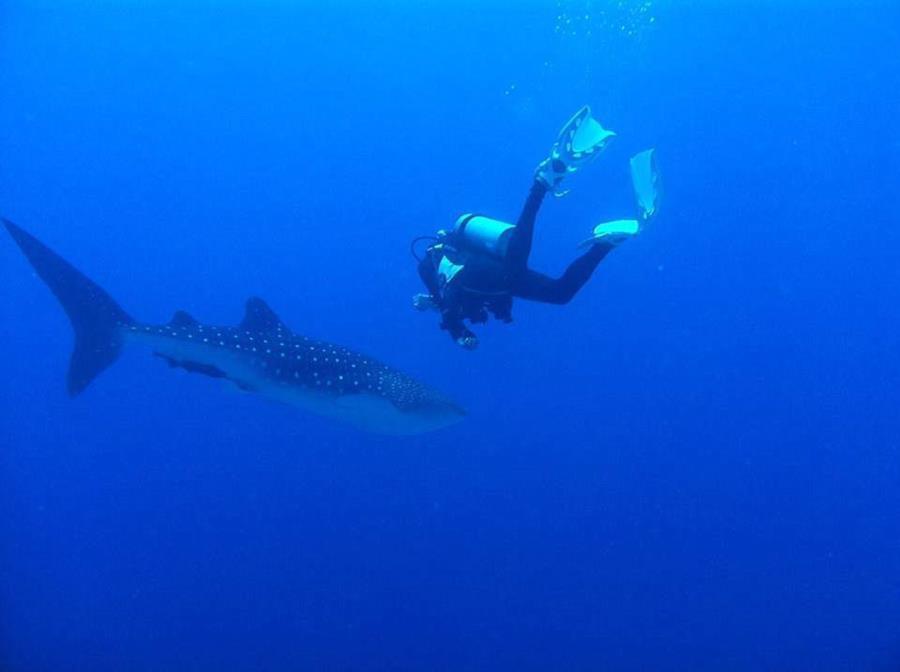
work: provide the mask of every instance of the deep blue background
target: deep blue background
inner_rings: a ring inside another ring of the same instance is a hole
[[[109,289],[133,315],[162,322],[178,307],[210,322],[235,323],[249,294],[263,295],[295,330],[365,350],[443,389],[470,408],[467,422],[436,434],[400,439],[371,436],[166,368],[143,352],[131,352],[74,402],[63,391],[71,335],[64,315],[11,242],[0,242],[0,443],[0,670],[15,672],[62,670],[896,670],[900,665],[900,441],[898,416],[900,247],[896,201],[900,178],[900,12],[894,3],[654,3],[569,0],[541,3],[406,3],[326,8],[314,3],[176,3],[1,3],[0,8],[0,213],[28,228]],[[545,204],[533,264],[556,273],[595,222],[632,214],[626,158],[645,146],[657,145],[666,191],[662,214],[641,236],[613,253],[581,296],[566,309],[518,303],[514,325],[485,327],[479,352],[462,352],[426,317],[407,308],[418,282],[406,243],[472,209],[512,220],[524,198],[532,171],[563,121],[584,101],[620,136],[600,161],[570,180],[571,195]]]

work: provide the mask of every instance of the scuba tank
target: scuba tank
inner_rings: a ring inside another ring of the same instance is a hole
[[[493,257],[501,259],[505,258],[508,250],[509,240],[515,228],[515,225],[476,214],[465,214],[458,218],[454,226],[453,234],[454,242],[461,250],[479,253],[485,253]]]

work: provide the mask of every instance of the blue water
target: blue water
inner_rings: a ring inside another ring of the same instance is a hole
[[[11,241],[0,241],[0,667],[4,672],[162,670],[892,670],[900,669],[900,348],[900,232],[896,204],[900,173],[900,11],[895,3],[654,2],[398,3],[389,4],[18,2],[0,4],[0,211],[60,251],[142,320],[161,322],[181,308],[210,323],[236,323],[247,296],[262,295],[294,330],[369,352],[441,389],[469,408],[465,423],[411,439],[369,435],[165,366],[142,351],[130,351],[76,400],[66,398],[64,379],[72,337],[66,317]],[[661,213],[639,237],[612,253],[577,300],[563,308],[517,302],[514,325],[488,324],[474,354],[457,349],[431,316],[409,310],[409,296],[420,289],[407,242],[473,210],[512,220],[525,198],[532,172],[563,121],[584,102],[619,136],[602,159],[569,180],[570,196],[544,204],[532,264],[555,274],[596,222],[633,214],[626,159],[637,150],[656,146],[665,189]]]

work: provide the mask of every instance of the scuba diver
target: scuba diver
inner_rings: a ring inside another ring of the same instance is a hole
[[[528,267],[536,217],[547,192],[560,196],[566,194],[557,190],[564,177],[575,172],[598,156],[615,134],[605,128],[591,116],[590,108],[586,105],[565,124],[546,158],[537,167],[531,189],[519,218],[514,225],[475,214],[465,214],[458,218],[452,231],[439,231],[437,236],[424,236],[414,239],[411,248],[419,263],[418,271],[428,293],[413,296],[413,307],[422,311],[433,309],[441,314],[441,326],[460,347],[471,350],[478,346],[478,339],[465,323],[479,324],[487,322],[490,314],[504,323],[511,323],[513,298],[560,305],[568,303],[588,281],[598,264],[618,245],[639,232],[641,223],[638,219],[614,220],[597,225],[588,239],[580,244],[586,251],[572,262],[559,278],[552,278]],[[649,149],[631,158],[631,173],[641,221],[647,221],[655,213],[657,197],[654,150]],[[416,253],[415,246],[422,240],[433,240],[421,259]]]

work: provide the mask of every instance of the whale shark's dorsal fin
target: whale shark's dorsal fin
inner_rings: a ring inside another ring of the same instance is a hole
[[[257,297],[251,297],[246,304],[245,316],[240,324],[240,328],[247,331],[265,332],[282,330],[283,331],[290,331],[287,327],[270,307],[261,299]]]
[[[200,323],[188,313],[179,309],[174,314],[168,325],[176,327],[192,327]]]

